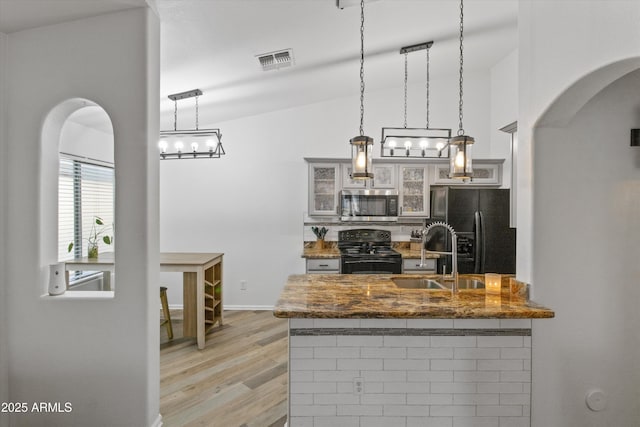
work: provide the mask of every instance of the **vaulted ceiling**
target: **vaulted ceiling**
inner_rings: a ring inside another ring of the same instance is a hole
[[[24,29],[150,4],[159,14],[161,23],[161,109],[165,121],[172,115],[173,103],[165,96],[194,88],[201,88],[205,94],[200,98],[200,121],[207,124],[359,93],[360,8],[357,0],[341,0],[346,7],[339,9],[335,0],[50,0],[0,0],[0,32],[10,33]],[[458,0],[368,0],[365,5],[365,78],[367,91],[402,85],[404,61],[398,50],[403,46],[434,40],[431,52],[432,78],[448,74],[457,76],[459,56],[458,39],[460,11]],[[517,47],[517,0],[467,0],[464,5],[464,46],[465,70],[486,70]],[[295,65],[277,70],[263,71],[257,58],[259,54],[292,48]],[[409,80],[417,82],[424,79],[424,55],[410,54]]]

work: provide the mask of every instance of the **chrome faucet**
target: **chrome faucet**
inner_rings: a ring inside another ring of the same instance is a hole
[[[425,254],[430,253],[444,255],[452,255],[452,268],[451,275],[449,278],[454,280],[454,285],[453,289],[456,290],[458,274],[457,255],[457,235],[454,229],[447,223],[438,221],[425,226],[422,231],[421,260],[420,266],[421,268],[425,266]],[[426,237],[429,231],[436,227],[442,227],[449,231],[451,238],[451,252],[427,251],[425,247],[426,245]]]

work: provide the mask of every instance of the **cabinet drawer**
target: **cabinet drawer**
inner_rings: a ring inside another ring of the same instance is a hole
[[[321,272],[338,273],[340,266],[340,260],[336,258],[329,259],[306,259],[306,268],[308,273],[317,272]]]
[[[437,260],[432,258],[425,260],[425,265],[422,269],[420,266],[420,259],[403,259],[403,272],[421,272],[436,273],[436,268]]]

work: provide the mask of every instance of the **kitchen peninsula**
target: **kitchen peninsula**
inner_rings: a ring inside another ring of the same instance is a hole
[[[501,291],[495,294],[479,289],[462,289],[456,292],[445,289],[407,289],[396,284],[393,279],[406,278],[442,281],[440,277],[432,275],[316,275],[291,275],[274,310],[275,317],[289,318],[290,348],[289,373],[289,427],[329,425],[405,426],[414,425],[459,426],[530,426],[531,368],[531,339],[532,319],[553,318],[554,312],[529,300],[526,284],[503,275]],[[464,280],[481,280],[484,276],[460,275]]]

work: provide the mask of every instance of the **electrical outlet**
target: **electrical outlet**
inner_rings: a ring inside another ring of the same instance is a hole
[[[247,281],[245,280],[241,280],[240,283],[240,289],[243,290],[247,290]]]
[[[354,394],[358,395],[362,395],[363,393],[364,384],[363,379],[362,377],[355,377],[353,381],[353,388]]]

